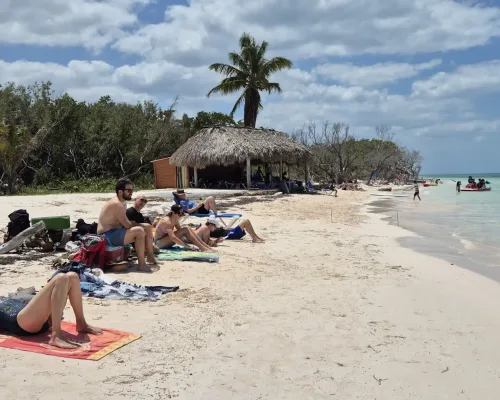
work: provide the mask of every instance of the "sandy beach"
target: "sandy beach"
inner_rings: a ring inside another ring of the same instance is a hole
[[[224,243],[220,248],[221,263],[163,262],[159,271],[152,274],[129,273],[120,275],[120,279],[139,284],[180,286],[181,291],[163,296],[159,302],[142,302],[84,299],[86,315],[91,324],[141,334],[142,338],[112,353],[100,361],[73,360],[0,348],[0,399],[63,399],[333,399],[497,399],[500,386],[500,350],[498,346],[500,290],[498,283],[455,265],[399,246],[395,239],[412,233],[382,221],[383,214],[368,214],[366,204],[372,199],[368,192],[340,192],[338,197],[305,195],[271,198],[225,210],[242,212],[266,240],[266,244],[252,244],[249,239]],[[24,207],[32,215],[68,215],[93,221],[108,195],[53,195],[34,197],[0,197],[0,226],[6,226],[8,213]],[[19,287],[42,286],[51,274],[50,261],[41,260],[0,265],[0,294],[5,295]],[[72,310],[67,306],[64,317],[73,321]]]

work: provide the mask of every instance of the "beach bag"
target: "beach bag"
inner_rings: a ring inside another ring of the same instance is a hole
[[[81,247],[79,261],[83,264],[87,265],[91,268],[95,265],[99,268],[104,269],[105,265],[106,244],[107,246],[106,238],[98,235],[87,234],[83,238],[81,243]]]
[[[26,229],[30,228],[30,220],[29,215],[26,210],[21,209],[15,211],[8,215],[10,221],[7,227],[7,242],[13,238]]]

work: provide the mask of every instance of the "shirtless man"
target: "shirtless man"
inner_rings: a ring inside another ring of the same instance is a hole
[[[138,262],[138,271],[147,272],[151,272],[151,268],[146,263],[145,252],[147,256],[147,263],[154,265],[158,263],[154,256],[152,227],[148,224],[140,224],[129,221],[126,215],[126,202],[131,200],[133,192],[133,186],[131,181],[127,179],[119,179],[116,185],[116,197],[114,197],[105,204],[100,213],[97,230],[97,234],[103,234],[113,246],[123,246],[133,243],[137,254]]]
[[[234,228],[227,230],[227,240],[238,240],[243,238],[246,234],[248,232],[252,239],[252,243],[264,243],[265,241],[260,237],[256,233],[251,223],[248,219],[242,219],[240,223]],[[208,219],[205,225],[200,226],[196,231],[197,236],[205,243],[211,246],[215,246],[223,240],[214,240],[210,238],[210,233],[214,231],[217,227],[217,223],[215,217],[211,215]]]
[[[200,240],[190,227],[180,227],[180,219],[184,214],[183,208],[179,205],[173,205],[167,215],[159,220],[156,226],[154,237],[155,244],[160,248],[167,248],[171,247],[175,244],[189,249],[190,250],[195,250],[194,246],[185,243],[182,239],[184,237],[199,248],[203,252],[207,252],[212,253],[216,252]]]

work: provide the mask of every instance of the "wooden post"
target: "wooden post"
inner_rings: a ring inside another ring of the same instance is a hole
[[[281,158],[280,163],[280,167],[279,172],[280,170],[279,174],[280,174],[279,178],[280,182],[283,178],[282,179],[283,175],[283,161]]]
[[[307,162],[305,162],[304,173],[305,173],[305,177],[304,188],[307,188],[308,187],[307,184],[309,176],[309,173],[308,166]]]
[[[195,188],[198,188],[198,176],[197,169],[198,168],[194,167],[194,184]]]
[[[247,184],[247,188],[248,190],[251,189],[251,159],[249,158],[247,158],[246,162],[246,166]]]

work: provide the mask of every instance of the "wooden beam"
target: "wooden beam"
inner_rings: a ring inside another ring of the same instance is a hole
[[[194,167],[194,182],[195,188],[198,188],[198,174],[197,169],[198,168]]]

